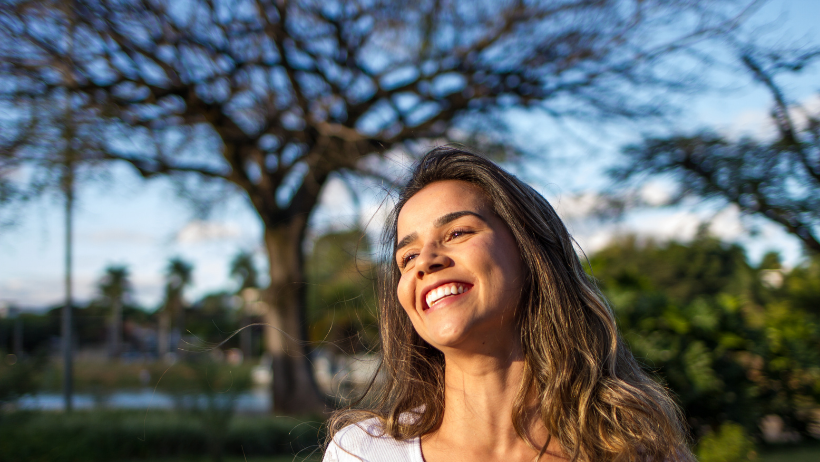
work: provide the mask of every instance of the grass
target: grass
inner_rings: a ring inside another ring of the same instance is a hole
[[[74,363],[74,388],[77,393],[99,393],[103,394],[125,389],[138,389],[147,387],[169,392],[188,392],[200,390],[204,387],[219,388],[226,385],[241,389],[248,388],[253,364],[249,363],[237,366],[232,366],[220,363],[196,362],[181,362],[171,365],[159,361],[148,363],[135,363],[79,361]],[[53,392],[61,390],[62,382],[62,365],[58,362],[50,362],[39,374],[40,391]],[[147,371],[149,378],[148,383],[142,382],[140,375]]]
[[[147,414],[130,411],[76,411],[72,413],[23,412],[6,414],[0,421],[0,460],[48,462],[98,462],[148,460],[198,462],[210,461],[211,452],[223,447],[225,460],[232,462],[244,462],[246,454],[249,461],[312,462],[319,459],[319,446],[321,442],[321,420],[265,416],[237,416],[229,420],[218,409],[190,411],[160,411]]]
[[[820,443],[815,442],[792,446],[770,447],[761,450],[758,462],[815,462],[820,461]]]

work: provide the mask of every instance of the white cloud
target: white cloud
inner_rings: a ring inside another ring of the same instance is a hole
[[[772,107],[767,107],[764,109],[754,109],[743,111],[723,130],[724,134],[732,138],[738,138],[744,136],[750,136],[757,139],[770,139],[777,136],[777,130],[774,124],[770,112]],[[789,107],[789,112],[795,125],[799,128],[805,127],[808,120],[807,116],[820,112],[820,95],[814,95],[796,104]]]
[[[557,213],[564,220],[580,220],[588,218],[595,211],[601,200],[600,194],[587,191],[579,194],[563,196],[551,202]]]
[[[600,219],[594,215],[597,195],[591,192],[585,192],[572,196],[566,196],[552,202],[582,250],[591,255],[610,244],[613,240],[625,235],[635,235],[642,239],[688,241],[694,238],[699,228],[706,223],[710,233],[723,241],[740,243],[749,250],[750,260],[755,261],[768,250],[776,250],[781,252],[787,264],[795,265],[802,259],[797,240],[772,223],[761,218],[743,217],[736,205],[731,205],[718,209],[704,207],[688,209],[682,206],[671,208],[653,208],[633,211],[627,214],[623,220],[614,222]],[[663,188],[641,192],[647,202],[656,201],[663,203]],[[759,232],[753,234],[752,227]]]
[[[777,135],[776,129],[767,110],[754,109],[741,112],[728,126],[724,131],[725,135],[731,138],[740,138],[745,136],[749,136],[759,139],[770,139]]]
[[[608,199],[598,192],[588,190],[579,193],[568,195],[561,195],[550,201],[558,214],[564,221],[584,221],[591,220],[597,222],[598,218],[608,205]],[[638,192],[639,199],[644,203],[650,206],[660,206],[668,203],[673,193],[673,183],[666,181],[650,181],[643,185]]]
[[[723,240],[730,241],[736,240],[749,233],[741,221],[741,216],[739,208],[735,204],[731,204],[715,214],[711,221],[709,231],[715,236]]]
[[[322,206],[335,210],[340,208],[349,209],[352,201],[351,193],[348,188],[340,178],[332,177],[323,188],[320,199]]]
[[[182,244],[195,244],[207,241],[238,237],[241,233],[239,226],[232,222],[222,223],[197,220],[189,223],[182,228],[177,234],[176,241]]]
[[[140,272],[132,274],[131,278],[133,290],[133,294],[136,298],[138,303],[149,309],[153,308],[158,301],[162,299],[163,295],[164,283],[162,274],[158,272],[152,273]]]
[[[45,276],[37,275],[28,275],[0,281],[0,301],[14,305],[18,304],[24,308],[42,308],[63,303],[65,297],[64,280],[62,276],[52,275]],[[74,272],[72,290],[75,303],[84,303],[96,294],[96,281],[92,276]]]
[[[672,194],[672,183],[668,181],[664,182],[658,181],[649,181],[642,186],[639,192],[640,199],[647,204],[651,206],[658,206],[666,204],[670,201]]]
[[[646,217],[642,220],[633,224],[636,234],[643,236],[664,240],[688,240],[694,237],[701,222],[698,216],[688,211],[678,211],[669,215],[659,214],[661,216],[654,216]]]
[[[725,241],[734,241],[748,233],[740,219],[740,213],[737,207],[732,204],[717,211],[711,210],[693,210],[680,209],[654,210],[636,214],[636,216],[628,219],[627,232],[631,232],[640,236],[661,240],[672,240],[687,241],[693,239],[701,226],[706,225],[711,234]]]
[[[120,243],[127,243],[131,244],[138,243],[152,244],[157,242],[156,238],[150,234],[119,228],[111,228],[85,234],[78,237],[97,243],[109,243],[113,242]]]

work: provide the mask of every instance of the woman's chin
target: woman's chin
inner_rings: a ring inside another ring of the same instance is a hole
[[[445,330],[428,334],[427,342],[438,349],[449,349],[456,348],[463,343],[469,336],[465,336],[465,332],[457,330]]]
[[[437,332],[427,337],[426,341],[434,347],[447,355],[476,355],[485,356],[489,355],[494,356],[499,353],[508,354],[511,345],[519,343],[519,338],[501,338],[496,330],[495,335],[486,333],[480,333],[472,331],[456,330],[451,330],[443,332]]]

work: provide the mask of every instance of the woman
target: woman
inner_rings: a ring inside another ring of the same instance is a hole
[[[687,447],[679,411],[665,390],[643,372],[618,335],[613,314],[583,269],[566,228],[548,202],[533,189],[484,158],[450,146],[432,150],[419,161],[388,220],[384,236],[390,258],[381,279],[380,312],[381,356],[380,381],[373,381],[359,402],[331,417],[325,461],[397,461],[420,462],[569,460],[574,461],[694,461]]]

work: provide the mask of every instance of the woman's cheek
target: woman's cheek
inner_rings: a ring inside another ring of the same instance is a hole
[[[406,279],[403,275],[399,282],[397,290],[397,295],[400,303],[406,312],[410,314],[414,303],[413,302],[414,295],[410,282],[406,280]]]

